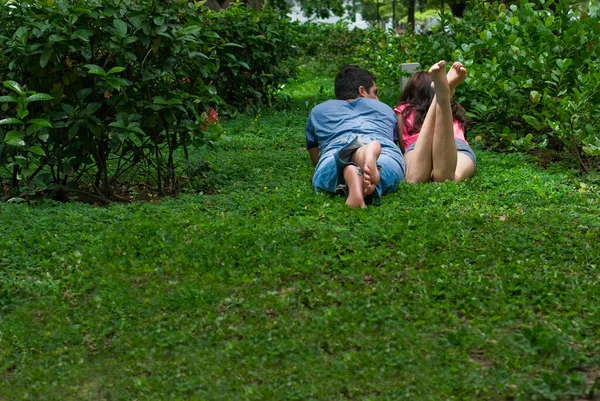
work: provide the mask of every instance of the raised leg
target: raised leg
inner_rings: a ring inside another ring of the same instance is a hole
[[[457,155],[457,161],[454,180],[458,182],[463,181],[474,174],[475,168],[473,161],[469,157],[464,154],[459,152]],[[450,69],[447,75],[447,79],[450,87],[451,93],[453,95],[457,86],[464,82],[467,76],[467,69],[459,62],[455,62]]]
[[[450,100],[452,91],[448,81],[445,69],[438,62],[431,67],[429,71],[431,77],[434,85],[436,109],[435,122],[435,134],[432,143],[432,158],[433,162],[432,175],[433,182],[442,182],[449,180],[454,181],[457,162],[457,153],[454,138],[452,109]]]
[[[434,137],[436,129],[437,101],[435,95],[424,120],[414,149],[405,155],[406,171],[406,181],[411,183],[422,182],[427,182],[431,181],[432,177],[434,159],[432,152]],[[445,71],[445,61],[440,61],[431,67],[430,72],[434,71]]]

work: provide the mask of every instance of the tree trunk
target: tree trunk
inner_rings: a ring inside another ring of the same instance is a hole
[[[407,28],[409,32],[414,32],[415,26],[415,0],[408,0],[408,7],[407,24]]]
[[[465,1],[456,1],[454,2],[450,2],[449,5],[452,11],[452,14],[457,17],[462,18],[467,5]]]

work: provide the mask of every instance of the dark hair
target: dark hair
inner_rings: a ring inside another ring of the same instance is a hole
[[[434,90],[431,85],[432,81],[429,72],[417,72],[408,81],[400,96],[399,105],[407,105],[401,113],[405,121],[415,111],[413,127],[409,130],[409,134],[413,135],[420,130],[428,110],[435,94]],[[451,103],[453,119],[461,123],[465,129],[468,123],[468,119],[463,107],[452,98]]]
[[[363,86],[367,91],[374,85],[376,80],[374,75],[368,71],[363,69],[356,65],[347,65],[336,74],[334,87],[336,99],[340,100],[355,99],[359,97],[359,87]]]

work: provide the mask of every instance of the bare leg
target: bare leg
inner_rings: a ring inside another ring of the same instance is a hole
[[[472,160],[465,154],[461,152],[457,152],[457,164],[455,176],[455,181],[458,182],[463,181],[472,176],[475,172],[475,166]]]
[[[458,182],[463,181],[474,174],[475,168],[473,161],[469,157],[462,153],[458,152],[457,155],[457,161],[454,180]],[[447,77],[451,92],[453,95],[457,86],[464,82],[467,76],[467,71],[463,65],[459,62],[455,62],[452,66],[447,75]]]
[[[406,174],[405,178],[407,182],[413,183],[418,182],[429,182],[432,178],[434,160],[432,151],[433,147],[434,136],[436,129],[437,101],[435,95],[424,119],[414,150],[405,154]],[[445,70],[445,61],[440,61],[430,68],[430,74],[434,68],[441,73]]]
[[[447,180],[455,181],[455,174],[457,163],[457,153],[454,138],[453,121],[452,110],[450,101],[451,95],[451,89],[446,74],[445,68],[439,62],[431,67],[429,72],[434,84],[436,106],[435,127],[435,134],[432,143],[432,158],[433,162],[432,175],[433,181],[438,182],[443,182]]]
[[[344,168],[344,178],[349,191],[348,196],[346,200],[346,203],[350,208],[359,207],[363,208],[366,207],[364,199],[363,191],[363,177],[358,174],[358,167],[353,165],[349,165]]]
[[[445,76],[445,61],[440,61],[432,66],[429,71],[434,82],[435,95],[427,113],[414,149],[405,155],[405,160],[407,168],[406,177],[406,182],[427,182],[433,180],[438,183],[446,180],[461,181],[473,175],[474,171],[474,163],[465,155],[457,153],[454,138],[453,121],[450,98],[454,94],[456,87],[466,79],[467,71],[460,62],[455,62]]]

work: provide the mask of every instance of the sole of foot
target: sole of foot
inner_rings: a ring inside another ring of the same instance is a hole
[[[450,96],[451,93],[450,88],[446,74],[445,65],[446,67],[446,62],[442,60],[436,63],[429,69],[429,73],[432,79],[434,86],[435,93],[438,98],[443,97]]]
[[[467,76],[467,71],[465,67],[459,62],[454,62],[448,72],[447,76],[447,80],[452,94],[454,94],[456,88],[463,82],[464,82]]]
[[[379,172],[377,166],[377,161],[381,153],[381,146],[379,142],[373,141],[365,146],[364,155],[364,165],[362,168],[366,187],[378,185],[380,178]]]

